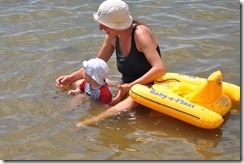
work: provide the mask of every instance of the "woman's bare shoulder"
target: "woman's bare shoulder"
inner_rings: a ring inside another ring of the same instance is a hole
[[[150,45],[154,45],[152,46],[155,47],[157,46],[157,44],[156,40],[150,28],[144,25],[139,25],[136,30],[134,36],[137,46],[138,50],[142,50],[144,46],[145,47],[146,47]]]

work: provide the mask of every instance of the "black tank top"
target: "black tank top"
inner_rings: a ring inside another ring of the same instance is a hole
[[[136,24],[133,28],[132,32],[131,43],[131,48],[129,53],[127,57],[124,57],[121,53],[119,47],[119,39],[117,35],[116,40],[116,53],[117,67],[119,71],[122,75],[122,79],[124,83],[130,83],[134,81],[142,76],[151,69],[151,65],[150,64],[143,53],[137,50],[134,38],[134,34],[137,27],[137,25]],[[158,45],[156,49],[160,56],[161,56],[160,49]]]

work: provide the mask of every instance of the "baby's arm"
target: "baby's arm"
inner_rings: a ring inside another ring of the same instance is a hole
[[[79,87],[73,90],[71,90],[67,93],[70,95],[75,95],[76,93],[80,93],[81,91]]]
[[[69,91],[68,94],[71,95],[75,95],[76,93],[80,93],[81,91],[80,86],[84,81],[84,79],[80,79],[82,80],[79,80],[72,84],[72,87],[76,89],[74,89]]]

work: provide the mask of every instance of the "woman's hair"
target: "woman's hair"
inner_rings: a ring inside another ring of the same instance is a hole
[[[132,23],[135,24],[133,23],[140,25],[144,25],[144,24],[135,19],[133,19]]]
[[[150,27],[144,23],[141,22],[133,18],[132,24],[144,25],[145,26],[149,28],[150,30]]]

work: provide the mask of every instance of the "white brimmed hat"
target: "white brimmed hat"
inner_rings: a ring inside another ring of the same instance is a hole
[[[83,65],[87,74],[92,77],[92,79],[96,81],[98,84],[102,85],[106,84],[105,83],[104,79],[109,75],[109,68],[106,62],[103,60],[99,58],[93,58],[95,59],[91,59],[87,61],[83,61]]]
[[[94,19],[95,21],[104,25],[112,29],[117,30],[125,30],[129,28],[132,24],[133,19],[130,15],[129,12],[129,8],[127,4],[121,0],[106,0],[99,6],[98,11],[93,14]]]

